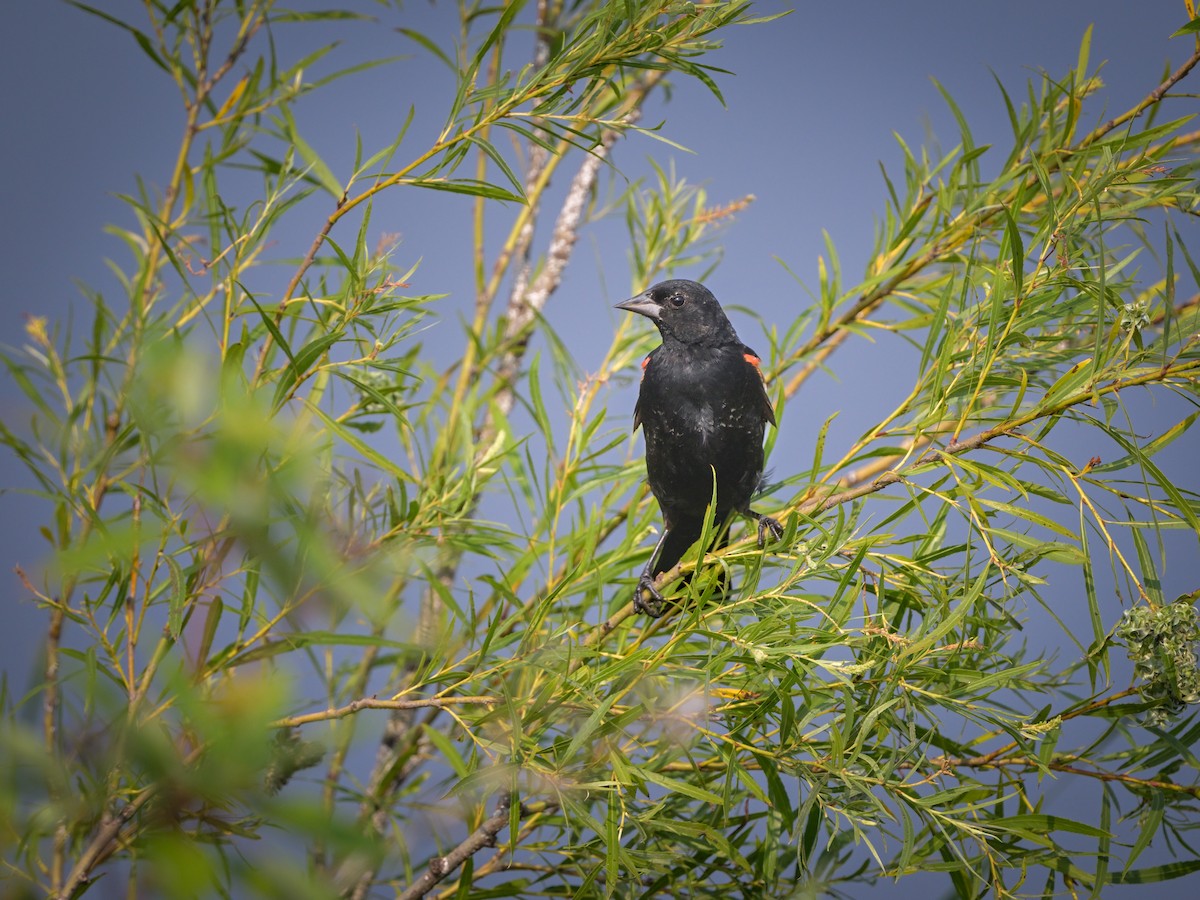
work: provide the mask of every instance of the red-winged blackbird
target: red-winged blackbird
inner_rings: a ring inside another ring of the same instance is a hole
[[[635,609],[657,618],[665,611],[662,594],[655,585],[655,576],[674,567],[691,545],[701,537],[707,508],[713,497],[715,475],[716,506],[713,519],[721,543],[731,515],[736,511],[757,521],[759,547],[764,545],[767,528],[779,539],[784,532],[778,521],[749,509],[750,500],[760,485],[763,469],[763,438],[766,423],[775,424],[773,408],[764,386],[757,354],[741,342],[714,295],[701,284],[683,279],[662,282],[616,307],[652,318],[663,340],[646,358],[633,427],[644,427],[648,483],[661,508],[665,528],[635,588]],[[650,603],[643,601],[643,591],[652,598]]]

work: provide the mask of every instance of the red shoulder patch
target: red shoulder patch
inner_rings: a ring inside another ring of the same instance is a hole
[[[744,354],[744,359],[750,364],[756,368],[759,368],[761,362],[760,358],[752,353],[748,352]]]
[[[645,370],[650,360],[650,356],[646,356],[641,363],[641,369]]]

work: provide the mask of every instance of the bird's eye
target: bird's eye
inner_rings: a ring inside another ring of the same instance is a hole
[[[686,302],[686,297],[679,294],[677,294],[670,296],[669,301],[668,301],[673,308],[681,308]]]

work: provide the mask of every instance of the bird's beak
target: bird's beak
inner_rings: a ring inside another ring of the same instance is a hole
[[[647,292],[615,305],[615,308],[637,313],[656,321],[660,319],[662,309],[660,305],[652,299],[648,292]]]

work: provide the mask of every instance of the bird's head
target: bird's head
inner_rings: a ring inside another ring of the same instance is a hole
[[[677,279],[658,283],[637,296],[616,305],[616,308],[646,316],[654,321],[664,341],[675,341],[685,344],[699,344],[718,345],[737,341],[737,335],[716,298],[709,290],[699,283],[689,280]]]

